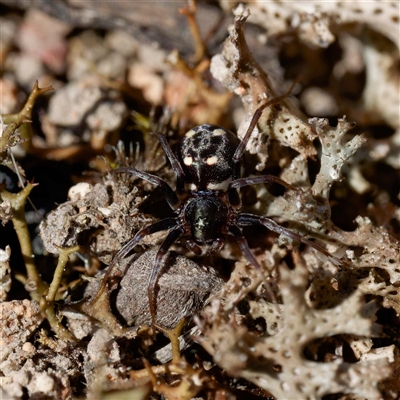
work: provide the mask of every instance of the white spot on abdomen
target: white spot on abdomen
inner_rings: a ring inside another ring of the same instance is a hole
[[[226,132],[222,129],[215,129],[212,134],[214,135],[212,136],[220,136],[225,134]]]
[[[195,133],[195,131],[193,130],[189,130],[185,135],[185,137],[189,138],[193,136]]]
[[[211,156],[206,159],[206,164],[210,166],[213,165],[215,165],[218,161],[218,157],[216,156]]]
[[[193,158],[190,156],[186,156],[183,160],[183,161],[186,166],[190,166],[193,162]]]
[[[220,182],[212,182],[208,183],[207,188],[207,189],[212,190],[226,190],[232,180],[232,177],[230,177],[224,181]]]

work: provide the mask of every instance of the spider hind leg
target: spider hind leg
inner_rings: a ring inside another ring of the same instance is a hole
[[[112,276],[112,273],[114,269],[134,248],[144,237],[157,232],[167,230],[177,225],[175,218],[166,218],[146,227],[137,232],[135,236],[130,240],[118,251],[114,257],[102,279],[99,287],[96,293],[91,300],[91,303],[94,304],[98,299],[103,292],[106,287],[108,279]]]
[[[281,234],[297,241],[303,243],[312,247],[316,250],[323,254],[331,260],[334,264],[339,265],[347,264],[347,260],[342,260],[336,257],[330,253],[322,247],[301,235],[281,226],[271,219],[266,217],[263,217],[245,213],[241,213],[238,218],[238,225],[241,226],[258,225],[262,225],[274,232]]]
[[[278,304],[278,300],[275,294],[269,281],[268,282],[269,277],[265,275],[263,269],[258,262],[258,261],[254,254],[249,247],[248,243],[241,230],[237,225],[233,225],[229,227],[229,234],[233,236],[237,241],[242,252],[245,256],[249,263],[261,274],[264,279],[266,290],[271,299],[273,303]]]
[[[156,325],[157,312],[156,303],[156,289],[158,280],[162,266],[162,262],[165,256],[170,248],[179,238],[183,236],[182,228],[178,227],[169,232],[169,233],[160,247],[156,255],[155,261],[151,271],[150,277],[148,283],[148,297],[149,301],[150,311],[152,322],[152,326]]]

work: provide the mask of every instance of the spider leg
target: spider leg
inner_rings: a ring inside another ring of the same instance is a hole
[[[174,227],[177,223],[175,218],[166,218],[161,220],[138,231],[134,237],[130,240],[117,252],[109,266],[100,284],[99,288],[94,296],[91,301],[93,303],[95,302],[103,291],[106,286],[108,280],[114,267],[128,255],[133,249],[145,236]]]
[[[171,164],[171,166],[177,177],[177,185],[176,190],[179,196],[185,194],[185,175],[181,165],[178,159],[172,150],[165,136],[161,132],[156,134]]]
[[[238,188],[250,185],[264,183],[277,183],[283,186],[288,189],[296,191],[298,190],[297,188],[286,182],[278,177],[271,175],[265,175],[261,176],[241,178],[233,180],[230,184],[230,188]]]
[[[225,238],[219,237],[217,238],[216,238],[212,244],[210,249],[209,252],[211,254],[219,252],[222,248],[225,242]]]
[[[249,263],[250,263],[259,271],[262,276],[266,278],[261,267],[258,262],[258,261],[248,245],[248,243],[241,230],[238,226],[232,225],[228,227],[228,232],[237,240],[241,250],[245,256]],[[278,304],[278,301],[275,295],[269,282],[265,282],[266,284],[266,289],[272,300],[276,304]]]
[[[123,167],[117,169],[112,172],[117,173],[129,173],[138,177],[146,181],[159,186],[164,193],[166,199],[170,207],[174,210],[178,209],[180,205],[180,201],[173,190],[165,181],[160,178],[156,176],[146,172],[140,171],[133,167]]]
[[[259,107],[254,113],[249,126],[242,140],[238,146],[234,154],[233,159],[234,163],[238,163],[243,155],[251,135],[263,112],[266,108],[283,100],[290,95],[292,91],[294,86],[297,82],[297,80],[295,80],[289,89],[286,93],[280,96],[274,98],[266,102]]]
[[[202,251],[200,247],[192,240],[188,239],[186,242],[186,247],[195,254],[199,256],[202,255]]]
[[[263,217],[245,213],[243,213],[238,216],[237,223],[240,226],[258,225],[262,225],[266,227],[270,230],[275,232],[279,234],[282,234],[290,238],[308,245],[312,247],[329,258],[336,264],[342,265],[346,263],[346,261],[341,260],[331,254],[326,250],[322,247],[297,233],[293,232],[290,230],[281,226],[271,219],[266,217]]]
[[[239,245],[241,250],[245,256],[248,261],[258,270],[261,271],[261,267],[258,262],[252,251],[250,249],[247,242],[246,238],[244,237],[242,232],[238,226],[232,225],[231,227],[230,225],[228,232],[233,236],[234,236],[237,241]]]
[[[171,246],[183,235],[183,230],[179,227],[174,229],[169,233],[160,247],[156,255],[154,264],[151,273],[148,284],[148,294],[152,324],[154,326],[156,322],[156,302],[155,291],[157,284],[161,267],[161,262]]]
[[[203,254],[202,248],[194,241],[190,239],[186,239],[186,247],[190,250],[195,254],[199,256],[201,255],[212,254],[219,252],[224,244],[225,241],[224,238],[219,237],[214,240],[212,244],[209,248],[206,254]]]

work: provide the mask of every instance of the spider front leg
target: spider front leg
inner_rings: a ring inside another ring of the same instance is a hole
[[[117,169],[112,172],[115,173],[128,173],[136,176],[146,181],[156,185],[160,187],[163,192],[166,199],[171,209],[175,210],[180,207],[180,201],[171,187],[165,181],[160,178],[156,176],[146,172],[140,171],[133,167],[123,167]]]
[[[262,175],[264,176],[260,176],[243,178],[236,179],[230,183],[230,187],[233,188],[238,188],[255,184],[266,183],[277,183],[283,186],[288,189],[296,191],[298,190],[297,188],[286,182],[278,177],[271,175]]]
[[[298,234],[288,229],[281,226],[271,219],[266,217],[263,217],[245,213],[243,213],[238,216],[237,221],[238,226],[262,225],[270,230],[275,232],[279,234],[282,234],[290,238],[308,245],[312,247],[332,260],[334,263],[339,265],[346,264],[347,262],[336,257],[331,254],[326,250],[322,247],[317,244]]]
[[[185,193],[185,175],[181,165],[175,154],[173,152],[165,136],[161,132],[156,134],[171,164],[171,166],[177,177],[176,190],[179,197]]]
[[[248,128],[241,142],[237,148],[234,154],[233,158],[234,164],[239,163],[243,155],[251,135],[263,112],[266,108],[283,100],[289,96],[292,91],[294,86],[297,82],[297,80],[293,82],[293,83],[289,89],[286,93],[280,96],[274,98],[266,102],[256,109],[251,120]]]

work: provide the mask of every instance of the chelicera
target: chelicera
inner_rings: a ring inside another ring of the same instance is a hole
[[[241,212],[241,200],[237,189],[249,185],[275,182],[290,190],[299,190],[277,177],[272,175],[241,178],[240,173],[241,160],[252,132],[264,109],[285,98],[287,94],[266,102],[257,109],[253,116],[246,133],[241,141],[230,131],[218,126],[206,124],[195,127],[187,132],[181,142],[176,156],[163,133],[156,133],[177,177],[176,192],[161,178],[146,172],[140,171],[133,167],[118,168],[114,173],[128,173],[159,186],[175,215],[161,220],[138,231],[135,236],[118,251],[103,279],[100,289],[104,288],[113,267],[126,257],[144,237],[157,232],[170,230],[158,250],[148,284],[148,293],[151,317],[154,325],[156,319],[156,302],[155,293],[163,258],[174,243],[181,238],[185,238],[187,247],[197,255],[202,255],[202,247],[206,246],[209,252],[219,251],[227,235],[235,238],[249,263],[259,270],[261,269],[242,232],[243,227],[251,225],[262,225],[275,232],[311,246],[337,262],[342,262],[315,243],[296,233],[279,225],[270,218]]]

